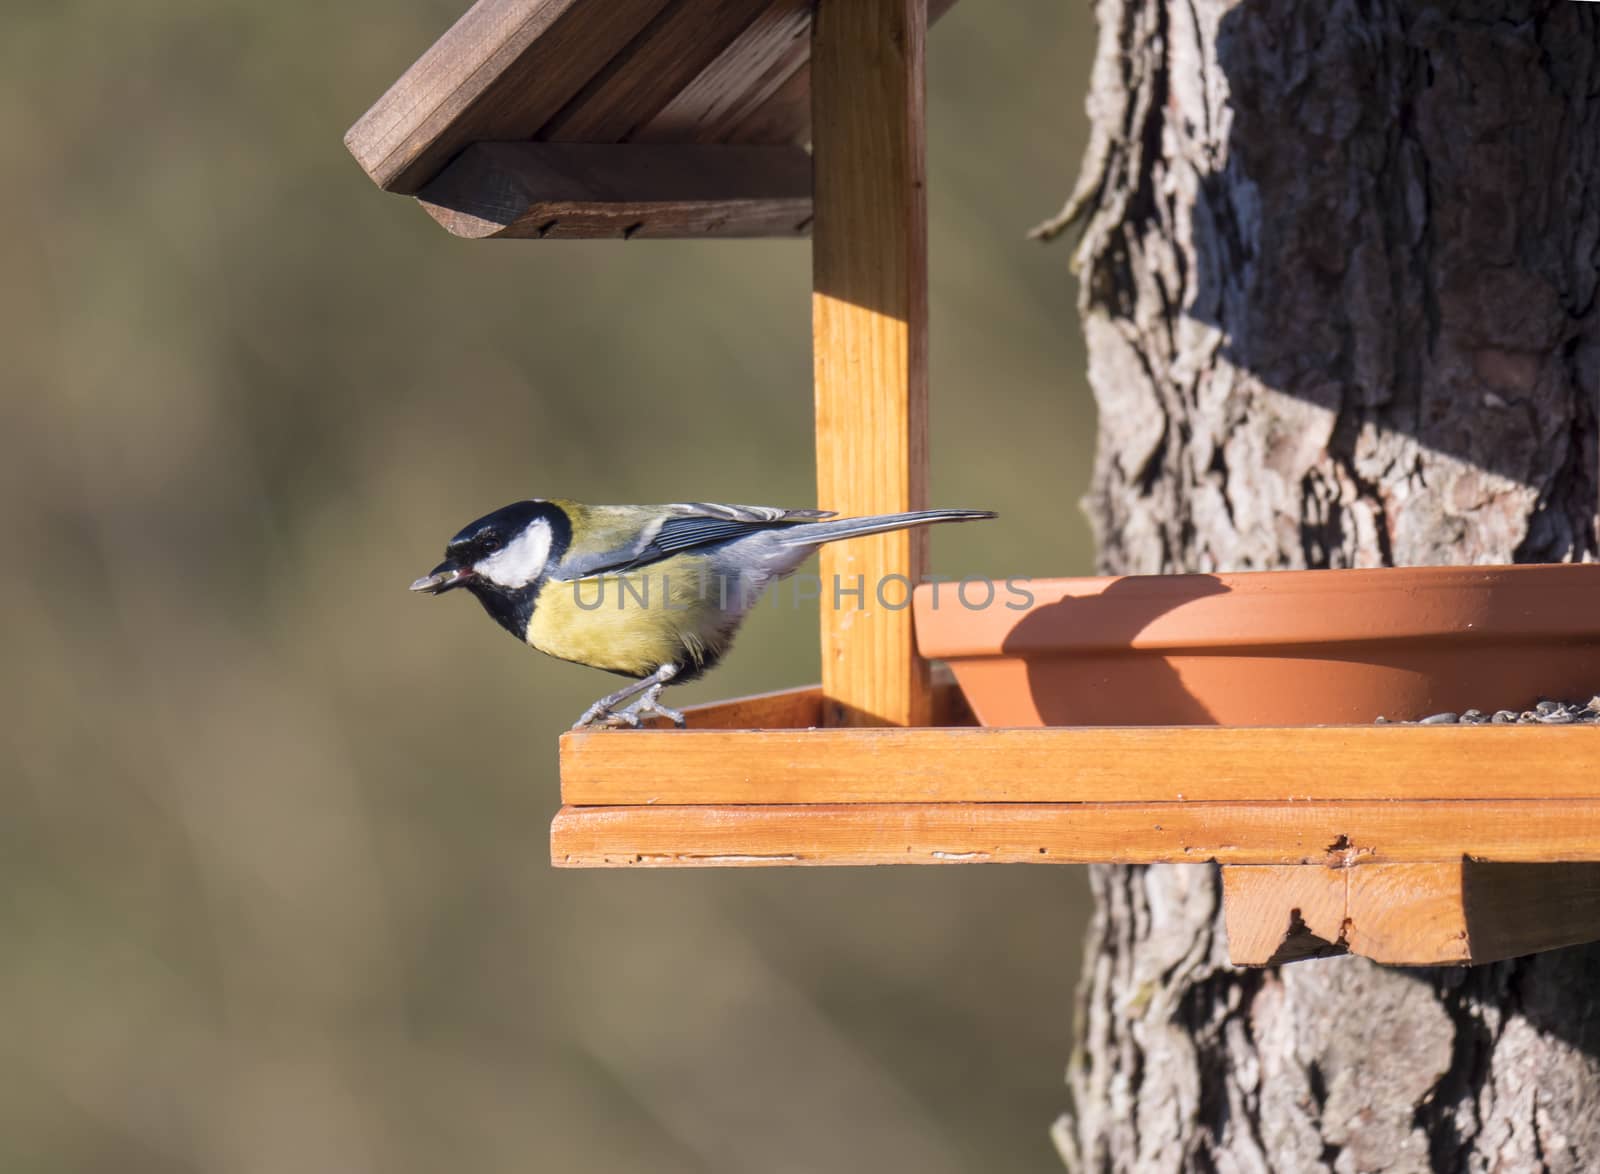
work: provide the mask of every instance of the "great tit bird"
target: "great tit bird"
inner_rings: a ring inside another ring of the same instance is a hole
[[[469,523],[448,542],[445,560],[410,588],[434,595],[465,587],[499,625],[540,652],[635,679],[632,683],[590,705],[573,729],[599,724],[637,726],[642,715],[661,715],[682,727],[683,714],[659,703],[663,687],[696,679],[722,659],[744,617],[770,584],[796,571],[821,544],[926,524],[994,518],[989,511],[933,510],[842,519],[829,512],[704,503],[645,506],[591,506],[568,500],[534,500],[513,503]]]

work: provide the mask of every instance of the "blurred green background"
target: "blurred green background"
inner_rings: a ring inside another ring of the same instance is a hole
[[[11,555],[0,593],[6,655],[0,927],[0,1171],[1053,1171],[1046,1129],[1060,1108],[1086,891],[1078,869],[989,867],[613,874],[553,872],[546,862],[557,734],[613,679],[521,651],[466,599],[422,600],[405,592],[463,521],[524,495],[812,504],[808,250],[796,243],[467,243],[450,238],[407,201],[376,191],[341,147],[341,133],[459,12],[461,0],[315,5],[162,0],[118,6],[65,0],[13,7],[0,54],[5,349],[0,512]],[[934,570],[949,575],[1086,573],[1092,561],[1080,509],[1094,430],[1064,249],[1028,243],[1025,229],[1060,206],[1081,151],[1092,22],[1088,5],[967,0],[933,30],[930,46],[934,504],[998,508],[1002,521],[935,532]],[[692,702],[816,680],[815,616],[763,607],[724,668],[678,695]]]

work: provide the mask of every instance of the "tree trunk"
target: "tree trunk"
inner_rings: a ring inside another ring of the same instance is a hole
[[[1077,194],[1044,235],[1080,222],[1081,309],[1100,416],[1099,452],[1089,501],[1107,573],[1594,559],[1600,547],[1600,311],[1600,6],[1582,3],[1442,5],[1364,0],[1099,0],[1100,39],[1089,104],[1093,132]],[[1578,948],[1472,969],[1386,969],[1349,957],[1246,972],[1227,965],[1215,867],[1095,868],[1096,913],[1080,997],[1080,1039],[1068,1076],[1076,1110],[1055,1128],[1065,1164],[1076,1170],[1600,1170],[1600,948]]]

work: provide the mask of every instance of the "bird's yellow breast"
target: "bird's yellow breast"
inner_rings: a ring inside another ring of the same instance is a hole
[[[633,572],[566,581],[552,580],[542,586],[527,629],[527,643],[550,656],[625,675],[643,678],[668,662],[694,668],[723,651],[737,618],[723,610],[719,585],[702,581],[703,560],[681,556]]]

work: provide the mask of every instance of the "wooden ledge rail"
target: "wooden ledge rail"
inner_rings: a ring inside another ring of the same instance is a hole
[[[1423,863],[1367,864],[1343,869],[1237,865],[1222,868],[1229,957],[1235,965],[1266,965],[1349,952],[1391,965],[1478,964],[1600,939],[1600,865],[1592,863],[1514,864],[1459,861]]]
[[[805,237],[812,213],[810,156],[799,147],[746,145],[514,143],[498,142],[471,145],[416,196],[424,209],[453,235],[468,238],[555,239],[713,237]]]
[[[1232,865],[1313,865],[1363,868],[1382,863],[1460,863],[1463,859],[1517,863],[1600,862],[1600,800],[1360,801],[1356,802],[992,804],[926,803],[806,805],[563,807],[552,825],[552,863],[558,867],[664,867],[998,863],[1216,863]]]
[[[570,732],[560,739],[562,801],[576,805],[677,804],[1036,803],[1331,800],[1600,799],[1600,730],[1583,726],[1382,726],[1273,728],[1165,727],[802,729]]]
[[[682,711],[689,729],[749,730],[762,728],[803,729],[820,725],[823,700],[820,686],[812,685],[685,707]],[[673,728],[665,719],[651,719],[651,728],[669,732]]]

